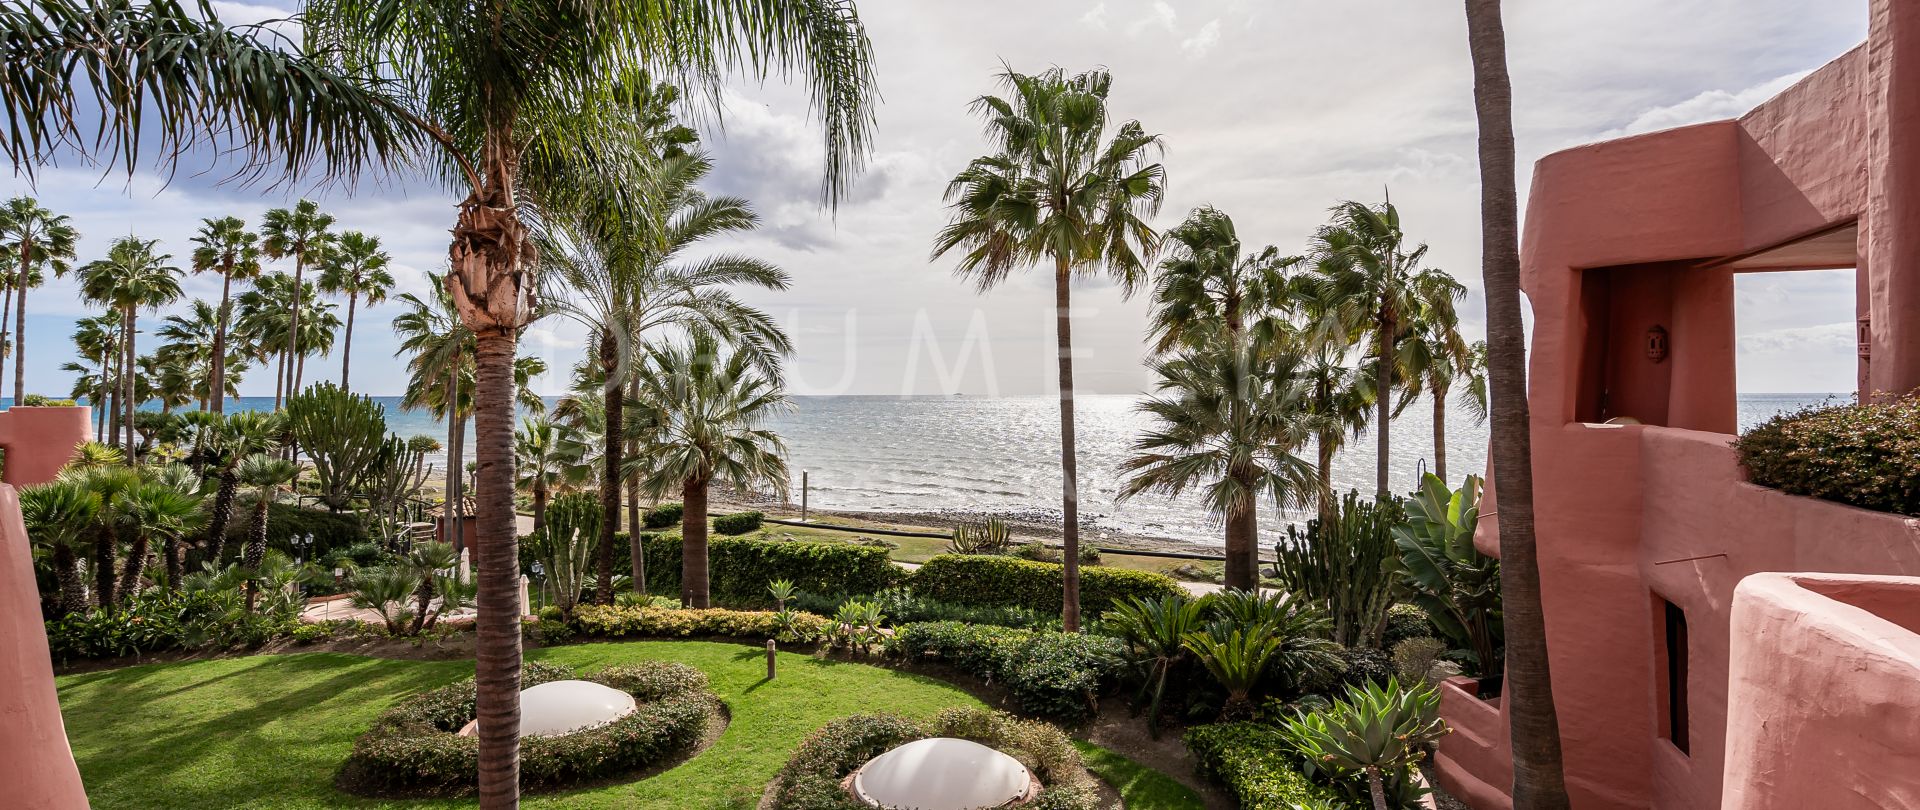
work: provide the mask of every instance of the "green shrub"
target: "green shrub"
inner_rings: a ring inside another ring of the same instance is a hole
[[[1005,553],[1015,558],[1040,562],[1059,563],[1063,561],[1064,554],[1062,549],[1054,548],[1038,542],[1010,546]],[[1079,549],[1078,557],[1082,565],[1099,565],[1101,561],[1098,549],[1092,546],[1083,545]]]
[[[1022,607],[1031,610],[1058,614],[1062,603],[1063,565],[1029,561],[1007,557],[968,555],[939,555],[930,560],[910,579],[915,592],[928,598],[959,605]],[[1102,567],[1081,569],[1080,597],[1082,613],[1093,616],[1110,609],[1117,602],[1132,598],[1147,600],[1185,593],[1174,580],[1158,573]]]
[[[1114,681],[1124,650],[1123,641],[1109,637],[1045,631],[1034,631],[952,622],[907,624],[897,628],[890,647],[892,653],[910,661],[934,658],[991,683],[1003,683],[1023,712],[1075,721],[1092,716],[1100,690]]]
[[[784,614],[768,611],[743,611],[720,608],[696,609],[665,609],[649,606],[609,606],[583,605],[576,609],[567,627],[572,633],[597,638],[677,638],[719,636],[755,640],[773,638],[790,642],[807,642],[824,638],[829,620],[815,614],[792,611]]]
[[[651,661],[580,677],[627,691],[640,703],[636,711],[605,726],[552,737],[534,736],[521,738],[520,777],[522,786],[531,790],[550,789],[635,771],[659,762],[692,746],[704,732],[707,718],[719,703],[702,672],[683,664]],[[471,679],[419,694],[384,712],[369,731],[356,740],[346,768],[347,784],[375,790],[458,794],[472,791],[477,775],[478,739],[454,734],[475,716],[475,684]],[[567,667],[531,662],[523,669],[522,688],[575,676]]]
[[[747,511],[717,517],[712,519],[712,527],[715,533],[727,536],[734,536],[743,535],[760,529],[764,519],[764,514],[757,511]]]
[[[1821,406],[1778,416],[1745,433],[1732,444],[1753,483],[1793,494],[1822,498],[1875,510],[1920,516],[1920,397],[1908,397],[1886,403]]]
[[[908,587],[893,587],[868,596],[839,594],[824,596],[802,592],[795,595],[790,602],[790,606],[824,615],[831,615],[837,612],[842,604],[854,599],[866,599],[877,604],[884,615],[887,626],[897,626],[911,623],[953,621],[1026,629],[1060,629],[1061,623],[1057,610],[1047,613],[1016,606],[977,606],[953,604],[921,596]]]
[[[1389,652],[1375,648],[1358,646],[1343,649],[1339,654],[1345,664],[1344,684],[1351,686],[1364,686],[1371,683],[1384,684],[1394,677],[1396,673],[1392,656]]]
[[[20,404],[24,407],[70,407],[78,404],[72,399],[57,399],[38,394],[25,394]]]
[[[1400,642],[1411,638],[1434,637],[1440,635],[1423,608],[1416,604],[1403,603],[1392,606],[1388,611],[1387,622],[1382,637],[1382,646],[1390,650]]]
[[[774,810],[865,810],[840,784],[848,774],[871,758],[907,742],[932,737],[966,738],[1008,753],[1028,765],[1044,787],[1028,806],[1042,810],[1092,810],[1099,805],[1095,785],[1070,739],[1061,730],[1045,723],[1020,720],[998,711],[957,708],[944,710],[930,720],[920,721],[892,714],[855,715],[826,725],[803,742],[775,779],[772,801]]]
[[[335,514],[322,509],[312,509],[276,502],[269,506],[268,521],[268,546],[293,556],[295,550],[289,540],[295,536],[313,535],[313,544],[303,550],[306,560],[319,560],[337,551],[344,551],[369,542],[368,532],[358,515],[352,512]],[[228,544],[231,554],[237,557],[251,530],[251,514],[241,514],[242,510],[237,507],[227,527]]]
[[[247,611],[238,589],[177,591],[150,587],[127,603],[105,610],[93,609],[44,623],[52,659],[57,662],[130,656],[169,651],[253,647],[289,634],[298,627],[297,602],[289,601],[285,610]]]
[[[730,606],[761,607],[773,604],[766,585],[776,579],[790,580],[800,590],[817,593],[872,594],[892,585],[904,573],[890,561],[886,549],[839,543],[791,542],[717,537],[709,542],[710,594],[714,602]],[[681,539],[676,535],[643,537],[650,594],[680,594],[682,565]]]
[[[1400,587],[1400,550],[1393,536],[1393,529],[1406,521],[1403,508],[1398,498],[1387,498],[1378,503],[1360,499],[1357,493],[1349,492],[1339,503],[1331,522],[1317,517],[1308,521],[1304,531],[1289,525],[1286,539],[1275,545],[1277,573],[1285,591],[1315,603],[1333,622],[1332,640],[1347,645],[1378,644],[1394,594]]]
[[[644,528],[655,530],[677,527],[681,523],[683,516],[683,505],[674,501],[656,505],[644,513],[642,521]]]
[[[1222,781],[1243,810],[1334,810],[1338,807],[1328,791],[1314,784],[1297,768],[1290,740],[1277,728],[1259,723],[1242,722],[1201,726],[1189,730],[1183,738],[1200,771]]]

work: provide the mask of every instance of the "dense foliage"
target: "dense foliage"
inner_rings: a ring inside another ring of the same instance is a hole
[[[1309,520],[1304,531],[1289,525],[1286,540],[1276,545],[1276,571],[1288,592],[1317,604],[1333,622],[1332,639],[1345,645],[1378,644],[1398,583],[1399,550],[1391,532],[1404,521],[1404,513],[1396,498],[1382,503],[1368,502],[1350,491],[1330,514]]]
[[[303,550],[308,559],[320,559],[337,551],[343,552],[369,541],[367,529],[356,513],[337,514],[321,509],[315,509],[275,502],[269,505],[269,518],[266,525],[268,547],[281,550],[291,555],[295,550],[291,542],[292,538],[311,536],[313,541],[310,547]],[[234,520],[227,525],[228,546],[236,549],[244,542],[251,528],[246,520]]]
[[[1202,726],[1190,729],[1183,738],[1199,770],[1220,779],[1243,810],[1333,810],[1337,807],[1330,792],[1316,785],[1301,772],[1288,738],[1276,727],[1253,721]]]
[[[932,599],[960,605],[1011,605],[1038,611],[1056,611],[1062,599],[1063,565],[994,556],[948,554],[934,557],[911,577],[914,592]],[[1111,609],[1115,603],[1129,599],[1152,599],[1184,593],[1173,579],[1160,574],[1119,568],[1093,567],[1081,569],[1080,603],[1084,612],[1093,616]]]
[[[909,624],[898,628],[891,645],[892,652],[907,661],[936,660],[1008,689],[1021,712],[1075,721],[1090,717],[1096,710],[1099,691],[1114,679],[1124,645],[1117,639],[1073,633],[1024,630],[953,622]]]
[[[913,740],[935,737],[968,739],[1005,752],[1029,766],[1042,783],[1041,793],[1025,806],[1042,810],[1091,810],[1098,806],[1095,786],[1071,740],[1060,729],[1044,723],[1020,720],[1003,713],[980,709],[947,709],[926,722],[891,714],[859,714],[826,725],[803,742],[776,778],[771,805],[778,810],[858,810],[864,806],[852,798],[840,783],[847,775],[873,757]]]
[[[712,600],[723,605],[762,607],[773,603],[766,587],[773,580],[787,580],[802,590],[815,593],[869,594],[888,588],[900,575],[899,569],[890,561],[887,549],[849,544],[777,541],[735,538],[714,538],[709,544]],[[680,592],[682,565],[681,540],[675,535],[643,536],[649,593],[676,594]]]
[[[873,603],[879,609],[888,627],[921,622],[954,621],[1026,629],[1060,629],[1060,620],[1057,611],[1041,611],[1019,606],[979,605],[965,605],[946,602],[920,595],[911,587],[892,587],[867,596],[851,596],[843,594],[822,595],[800,592],[789,601],[789,606],[823,615],[832,615],[848,602],[856,598]]]
[[[580,676],[563,666],[530,662],[523,668],[522,689],[551,681],[579,677],[629,692],[639,704],[634,712],[601,727],[555,736],[522,737],[519,774],[524,788],[551,789],[638,770],[689,749],[699,738],[718,703],[703,672],[683,664],[651,661]],[[383,713],[372,728],[355,742],[342,780],[349,786],[379,792],[458,794],[472,790],[477,769],[478,738],[455,734],[475,717],[476,686],[471,679],[413,696]]]
[[[654,531],[679,526],[683,513],[683,505],[677,502],[663,502],[646,511],[643,518],[643,527]]]
[[[1738,438],[1733,445],[1752,482],[1792,494],[1823,498],[1875,510],[1920,516],[1920,397],[1906,397],[1892,402],[1819,407],[1774,417]]]
[[[714,532],[721,535],[732,536],[743,535],[760,529],[764,519],[764,514],[757,511],[747,511],[714,517],[711,522]]]
[[[1416,605],[1423,610],[1437,632],[1389,627],[1384,643],[1389,647],[1408,637],[1440,635],[1466,652],[1465,658],[1481,673],[1501,670],[1500,652],[1504,637],[1499,559],[1478,552],[1473,538],[1478,522],[1481,479],[1468,475],[1459,490],[1451,490],[1436,476],[1426,475],[1418,492],[1406,502],[1406,521],[1392,529],[1400,551],[1401,575]]]
[[[723,608],[673,609],[648,606],[610,606],[582,605],[574,611],[567,625],[573,632],[593,638],[675,638],[720,636],[753,640],[812,641],[825,636],[828,620],[818,615],[799,611],[776,612],[731,610]]]
[[[52,658],[57,662],[150,654],[158,652],[256,646],[298,628],[298,603],[290,598],[265,604],[259,611],[247,611],[237,589],[220,590],[210,589],[188,590],[146,589],[125,605],[105,610],[94,609],[45,623]]]

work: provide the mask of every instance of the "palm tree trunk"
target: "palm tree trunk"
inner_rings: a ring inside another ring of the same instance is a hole
[[[682,549],[683,553],[682,600],[684,605],[695,608],[710,608],[710,590],[708,548],[708,502],[707,480],[689,479],[683,485],[683,504]]]
[[[124,311],[125,341],[122,375],[122,406],[124,410],[125,449],[126,463],[130,466],[136,465],[135,446],[134,413],[136,408],[135,396],[136,346],[136,315],[133,306],[127,306]]]
[[[1514,771],[1512,797],[1515,810],[1561,810],[1570,804],[1565,788],[1558,721],[1553,698],[1534,532],[1529,410],[1525,382],[1525,340],[1520,302],[1518,218],[1511,94],[1500,0],[1466,0],[1470,50],[1473,61],[1482,195],[1483,273],[1487,301],[1488,367],[1492,415],[1491,450],[1497,494],[1503,617],[1506,637],[1505,687]]]
[[[177,538],[170,534],[162,541],[162,556],[167,582],[167,590],[180,591],[180,584],[183,572],[183,563],[180,544]]]
[[[218,567],[225,556],[227,528],[230,522],[238,484],[237,473],[230,467],[221,471],[218,477],[219,482],[205,537],[205,544],[209,551],[210,561]]]
[[[1069,265],[1066,256],[1056,257],[1056,313],[1057,355],[1059,374],[1063,516],[1063,602],[1062,611],[1063,629],[1068,632],[1078,632],[1080,628],[1079,591],[1079,541],[1077,503],[1077,464],[1076,460],[1071,341],[1070,294]]]
[[[268,526],[272,496],[271,491],[262,491],[256,505],[247,542],[243,551],[241,565],[250,571],[257,571],[263,561],[267,542]],[[246,610],[251,613],[256,605],[257,591],[256,579],[249,577],[246,589]]]
[[[627,524],[629,535],[630,567],[636,596],[646,597],[648,593],[646,582],[646,563],[643,542],[640,535],[643,525],[640,504],[640,477],[636,474],[627,477]],[[640,381],[637,375],[633,375],[628,395],[636,402],[640,400]],[[629,458],[637,458],[639,452],[638,443],[629,441],[626,448]]]
[[[513,366],[517,334],[513,329],[495,327],[477,333],[475,427],[478,464],[477,489],[477,649],[476,662],[480,806],[486,810],[501,810],[518,807],[519,702],[521,670],[521,612],[518,600],[519,565],[513,499],[515,477],[513,437],[515,406]]]
[[[277,366],[275,373],[276,384],[275,397],[275,411],[281,410],[286,394],[285,384],[286,380],[286,354],[283,350],[276,353]]]
[[[79,561],[71,544],[63,540],[53,546],[53,560],[58,582],[57,609],[62,616],[85,611],[86,598],[83,579],[79,570]]]
[[[115,559],[117,548],[117,532],[108,524],[96,525],[92,569],[95,581],[94,596],[95,604],[104,609],[113,604],[115,593]]]
[[[1378,354],[1376,361],[1376,421],[1375,429],[1376,447],[1376,493],[1378,498],[1385,499],[1389,493],[1391,395],[1394,376],[1392,362],[1396,325],[1390,313],[1382,312],[1377,327],[1376,342]]]
[[[24,270],[19,278],[8,284],[3,295],[0,295],[0,345],[6,344],[10,335],[6,322],[6,314],[11,313],[13,306],[14,287],[24,280]],[[0,351],[0,375],[4,375],[7,354],[18,350],[7,347],[7,351]],[[19,404],[16,398],[15,405]]]
[[[1445,388],[1436,388],[1432,390],[1434,450],[1435,461],[1434,466],[1434,474],[1443,482],[1450,481],[1447,475],[1446,438],[1445,424],[1447,399]]]
[[[358,292],[350,293],[342,350],[342,370],[340,382],[340,387],[350,393],[349,377],[351,350],[354,324]]]
[[[24,398],[24,372],[25,362],[24,343],[26,304],[30,268],[29,261],[33,251],[32,240],[27,238],[20,243],[20,264],[15,301],[15,333],[13,337],[13,350],[15,358],[14,379],[14,405],[20,405]],[[0,318],[4,317],[5,311],[0,309]]]
[[[1244,503],[1235,505],[1230,508],[1226,517],[1225,538],[1225,588],[1254,591],[1258,588],[1257,566],[1255,562],[1257,551],[1257,496],[1252,493],[1252,487],[1247,485],[1248,494]]]
[[[120,598],[129,601],[137,597],[140,589],[139,584],[150,552],[149,537],[136,531],[125,561],[118,590]]]
[[[305,249],[295,249],[295,271],[292,290],[289,329],[287,337],[286,361],[281,372],[287,376],[286,394],[289,398],[298,392],[297,362],[302,356],[299,350],[299,334],[303,287],[302,281],[304,268]]]
[[[595,564],[596,572],[596,604],[613,605],[613,552],[620,521],[620,499],[624,444],[621,428],[624,422],[624,406],[625,386],[616,373],[618,365],[618,347],[611,327],[603,327],[599,336],[598,361],[607,380],[603,388],[604,408],[603,467],[599,493],[602,512]]]
[[[224,413],[225,385],[225,364],[226,340],[230,313],[231,263],[223,269],[223,284],[214,337],[209,386],[209,396],[210,410],[215,413]]]
[[[535,479],[532,490],[533,525],[530,537],[537,539],[542,538],[545,525],[545,515],[549,501],[549,492],[543,476]]]
[[[1330,431],[1321,433],[1317,438],[1317,483],[1319,506],[1318,514],[1323,522],[1331,521],[1335,511],[1336,499],[1331,478],[1331,467],[1335,451],[1335,443]]]

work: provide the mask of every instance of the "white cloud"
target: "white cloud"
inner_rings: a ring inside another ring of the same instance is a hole
[[[1103,31],[1107,29],[1108,9],[1105,1],[1096,4],[1079,19],[1082,24],[1094,29]]]
[[[1216,18],[1206,23],[1191,37],[1184,39],[1181,43],[1181,49],[1191,56],[1196,58],[1203,57],[1219,43],[1220,37],[1220,20]]]
[[[1137,36],[1149,27],[1158,27],[1170,32],[1175,32],[1177,15],[1174,8],[1162,0],[1156,0],[1151,6],[1147,14],[1137,19],[1127,27],[1127,34],[1131,37]]]
[[[1601,133],[1602,138],[1612,138],[1657,131],[1693,124],[1739,117],[1809,75],[1811,70],[1801,70],[1771,79],[1737,91],[1715,90],[1705,91],[1677,103],[1657,107],[1641,112],[1623,126]]]
[[[1737,346],[1741,353],[1759,353],[1801,351],[1850,351],[1856,349],[1856,324],[1851,321],[1769,330],[1738,335]]]

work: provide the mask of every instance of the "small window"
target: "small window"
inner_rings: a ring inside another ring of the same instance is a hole
[[[1689,753],[1688,668],[1688,629],[1685,613],[1679,606],[1660,599],[1664,614],[1663,684],[1665,695],[1663,735],[1683,753]]]

